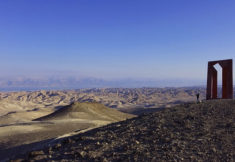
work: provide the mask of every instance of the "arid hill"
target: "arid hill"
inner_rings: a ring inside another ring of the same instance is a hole
[[[96,128],[101,126],[135,117],[135,115],[128,114],[120,112],[117,110],[109,108],[99,103],[80,103],[76,102],[70,105],[62,107],[48,115],[38,118],[34,118],[32,122],[28,116],[39,113],[40,117],[43,113],[37,110],[32,112],[12,113],[5,115],[0,118],[0,161],[6,158],[10,157],[16,153],[22,153],[33,148],[39,147],[33,143],[40,143],[40,145],[47,143],[48,140],[61,138]],[[14,117],[16,122],[6,123],[9,119]],[[22,118],[22,120],[19,119]],[[5,122],[5,124],[2,123]]]
[[[196,104],[185,104],[153,113],[143,115],[135,118],[94,129],[85,133],[66,138],[59,140],[53,145],[48,145],[43,148],[36,151],[32,151],[23,155],[18,155],[15,159],[19,161],[28,160],[55,161],[152,161],[233,161],[235,157],[235,131],[234,133],[235,124],[234,120],[235,114],[235,100],[214,100]]]
[[[41,117],[37,119],[34,119],[34,121],[40,121],[59,120],[66,120],[77,119],[94,120],[113,121],[119,121],[128,118],[134,117],[134,115],[123,113],[114,109],[111,109],[99,103],[90,103],[86,102],[82,103],[76,102],[72,104],[61,108],[58,110],[46,116]]]

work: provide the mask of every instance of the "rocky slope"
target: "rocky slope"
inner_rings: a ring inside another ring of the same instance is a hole
[[[14,158],[19,161],[28,160],[36,161],[38,160],[45,161],[107,161],[168,161],[233,161],[235,157],[235,131],[234,133],[235,125],[234,121],[235,113],[235,100],[215,100],[213,101],[207,101],[197,104],[186,104],[171,108],[165,109],[161,111],[140,116],[135,118],[101,127],[82,134],[62,139],[52,146],[49,145],[42,149],[36,151],[32,151],[26,154]]]

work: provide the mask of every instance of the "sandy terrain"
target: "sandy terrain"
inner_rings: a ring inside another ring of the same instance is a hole
[[[35,146],[25,147],[21,148],[21,146],[47,140],[51,140],[60,138],[76,134],[98,127],[109,124],[110,123],[119,121],[134,117],[133,115],[126,114],[113,109],[108,108],[101,104],[97,103],[78,103],[76,102],[70,105],[62,107],[59,109],[54,111],[42,110],[38,109],[33,111],[22,111],[9,113],[5,115],[0,118],[0,160],[10,156],[16,152],[26,151],[27,149],[31,149]]]

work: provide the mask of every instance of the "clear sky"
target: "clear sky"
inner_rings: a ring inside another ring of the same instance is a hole
[[[52,75],[64,76],[91,77],[109,79],[132,78],[175,79],[193,79],[206,80],[207,61],[211,60],[235,58],[235,0],[189,0],[0,0],[0,77],[11,76],[44,77]]]

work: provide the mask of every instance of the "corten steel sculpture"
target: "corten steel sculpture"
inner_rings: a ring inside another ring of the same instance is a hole
[[[212,61],[208,62],[208,66],[207,83],[207,97],[206,95],[207,100],[212,99],[217,99],[217,70],[213,67],[218,63],[222,68],[222,99],[233,99],[233,60],[231,59],[227,60]]]

